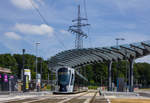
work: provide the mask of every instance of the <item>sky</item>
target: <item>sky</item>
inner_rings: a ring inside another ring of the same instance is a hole
[[[35,42],[40,42],[38,49],[38,55],[46,59],[47,59],[62,51],[71,49],[75,48],[74,44],[75,40],[75,35],[68,32],[68,27],[72,25],[72,20],[77,18],[77,6],[81,4],[81,13],[82,17],[86,17],[84,6],[84,0],[1,0],[0,7],[0,54],[5,53],[9,53],[13,54],[18,53],[22,53],[22,49],[26,49],[26,53],[34,54],[35,56],[36,50]],[[112,46],[116,45],[115,38],[124,38],[124,41],[119,41],[119,44],[126,44],[143,41],[150,40],[150,8],[149,3],[150,5],[150,0],[86,0],[86,12],[87,10],[88,23],[90,23],[89,30],[88,38],[84,40],[84,47],[86,48],[97,47]],[[136,60],[136,62],[146,62],[150,63],[150,56],[147,56]],[[45,19],[47,23],[46,25],[35,9],[36,7]],[[32,3],[35,7],[34,9]]]

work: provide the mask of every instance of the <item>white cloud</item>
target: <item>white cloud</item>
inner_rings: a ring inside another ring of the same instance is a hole
[[[141,63],[145,62],[150,63],[150,55],[148,56],[147,56],[137,59],[136,62],[143,62]]]
[[[68,31],[64,30],[60,30],[60,33],[68,35],[70,34]]]
[[[38,4],[33,0],[11,0],[12,4],[19,8],[24,9],[32,9],[33,8],[31,2],[32,2],[34,6],[38,8]],[[40,0],[40,1],[41,1],[42,0]]]
[[[54,29],[51,27],[45,24],[38,25],[24,24],[16,24],[15,26],[15,30],[19,31],[20,32],[25,34],[40,35],[45,35],[52,36],[54,32]]]
[[[18,40],[22,39],[21,38],[21,36],[20,36],[14,32],[8,32],[4,33],[5,36],[11,39]]]

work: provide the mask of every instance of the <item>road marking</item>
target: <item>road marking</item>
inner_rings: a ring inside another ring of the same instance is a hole
[[[68,101],[74,98],[73,96],[72,98],[70,98],[63,100],[57,103],[63,103]]]
[[[108,97],[107,99],[105,94],[104,93],[104,97],[107,101],[107,103],[111,103]]]
[[[90,102],[92,98],[88,99],[90,98],[86,99],[87,100],[83,103],[90,103]]]
[[[68,101],[72,99],[75,99],[87,94],[87,92],[79,94],[75,95],[77,96],[71,97],[69,98],[59,102],[57,103],[63,103]]]
[[[107,103],[111,103],[109,99],[107,97]]]

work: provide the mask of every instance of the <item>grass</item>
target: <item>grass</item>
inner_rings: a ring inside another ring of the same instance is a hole
[[[150,99],[110,99],[111,103],[150,103]]]
[[[88,86],[88,89],[97,90],[98,86]]]
[[[150,91],[150,88],[142,88],[140,89],[138,90],[149,91]]]

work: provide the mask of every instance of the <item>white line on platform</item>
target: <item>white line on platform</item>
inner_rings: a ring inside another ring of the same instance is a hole
[[[87,100],[83,103],[90,103],[90,102],[92,98],[90,98],[86,99]]]
[[[107,103],[111,103],[109,99],[107,97]]]
[[[104,93],[104,97],[107,101],[107,103],[111,103],[108,97],[107,99],[105,94]]]
[[[71,97],[71,98],[66,99],[59,102],[57,103],[63,103],[68,101],[72,99],[73,98],[75,97]]]

